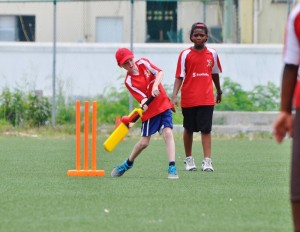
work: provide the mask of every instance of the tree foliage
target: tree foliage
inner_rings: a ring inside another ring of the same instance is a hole
[[[27,94],[18,89],[11,91],[7,88],[5,88],[0,96],[0,120],[5,121],[11,124],[16,127],[25,126],[34,127],[38,127],[46,124],[49,119],[51,115],[51,105],[48,99],[44,97],[40,97],[32,92],[30,92]]]
[[[274,83],[268,82],[267,85],[256,85],[252,91],[244,91],[241,86],[241,85],[237,83],[232,81],[228,78],[224,78],[222,86],[223,93],[222,98],[222,102],[216,105],[215,109],[222,111],[274,111],[278,110],[280,96],[280,91],[279,87],[276,87]]]

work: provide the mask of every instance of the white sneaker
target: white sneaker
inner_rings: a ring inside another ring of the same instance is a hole
[[[194,158],[192,156],[188,156],[190,157],[186,157],[184,160],[185,168],[187,171],[196,171],[197,169],[196,164],[195,166]]]
[[[213,172],[214,170],[212,166],[212,160],[209,158],[204,158],[202,162],[202,169],[201,167],[202,171],[210,172]]]

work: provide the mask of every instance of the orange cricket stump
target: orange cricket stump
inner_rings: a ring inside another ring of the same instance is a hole
[[[91,169],[89,169],[89,145],[88,147],[89,141],[89,102],[87,101],[84,102],[84,158],[83,169],[81,169],[81,128],[80,130],[81,125],[80,101],[76,101],[76,156],[75,154],[76,170],[68,170],[68,176],[105,176],[105,170],[97,170],[96,165],[96,158],[97,124],[97,102],[93,100],[92,107],[92,140]]]

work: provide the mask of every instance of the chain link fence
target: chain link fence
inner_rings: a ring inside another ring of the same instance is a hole
[[[55,115],[55,102],[57,95],[64,94],[70,96],[103,94],[107,88],[117,87],[121,82],[118,77],[122,75],[122,71],[115,65],[114,54],[115,48],[121,46],[127,46],[134,50],[135,45],[139,44],[139,53],[147,55],[154,43],[162,53],[169,52],[173,70],[177,54],[183,45],[190,44],[189,35],[191,25],[196,22],[205,22],[209,29],[209,43],[220,44],[282,44],[285,20],[291,8],[299,1],[295,0],[173,0],[158,0],[154,1],[140,0],[124,0],[120,1],[110,0],[89,1],[59,0],[1,0],[0,5],[0,60],[2,65],[0,73],[0,88],[8,87],[26,89],[42,90],[46,96],[52,96],[53,102],[53,115]],[[112,72],[108,67],[114,67]]]

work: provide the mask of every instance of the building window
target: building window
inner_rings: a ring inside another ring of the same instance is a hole
[[[35,41],[35,16],[29,16],[20,15],[16,16],[0,16],[0,41],[18,41],[31,42]]]
[[[147,1],[147,37],[146,42],[177,42],[178,38],[177,37],[178,34],[177,29],[177,1]]]

